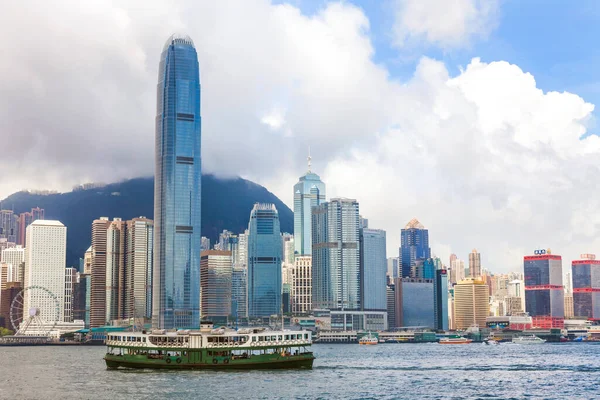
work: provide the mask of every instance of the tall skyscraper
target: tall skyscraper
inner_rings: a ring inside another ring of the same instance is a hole
[[[107,254],[107,232],[110,225],[110,220],[106,217],[102,217],[92,222],[91,267],[91,282],[90,305],[90,327],[98,327],[106,324],[106,276]]]
[[[210,250],[201,253],[201,316],[210,318],[217,317],[227,318],[232,312],[231,308],[232,304],[232,274],[233,270],[232,261],[232,255],[231,251]]]
[[[247,267],[234,266],[232,272],[232,282],[231,287],[232,291],[231,296],[232,300],[231,305],[231,313],[234,317],[245,318],[248,316],[247,301]]]
[[[313,309],[350,310],[360,310],[360,275],[359,234],[359,203],[352,199],[337,198],[313,208],[312,213],[312,235],[313,239],[312,258],[312,285]]]
[[[248,232],[248,312],[250,317],[265,317],[281,313],[282,299],[282,273],[281,269],[282,259],[282,243],[279,217],[276,207],[272,204],[260,204],[256,203],[251,211]]]
[[[124,296],[126,272],[125,264],[126,244],[126,223],[119,218],[114,218],[107,230],[106,253],[106,316],[105,320],[110,321],[125,318]]]
[[[52,220],[38,220],[31,223],[27,229],[27,240],[28,245],[26,249],[24,287],[33,286],[40,286],[48,290],[57,298],[59,306],[58,315],[58,321],[64,321],[65,315],[64,311],[65,289],[66,245],[66,239],[67,229],[61,222]],[[45,321],[53,321],[56,317],[57,312],[52,302],[40,302],[36,291],[26,292],[23,309],[28,310],[34,305],[40,308],[40,318]]]
[[[294,235],[287,233],[282,233],[283,247],[283,262],[290,265],[294,265],[295,252]]]
[[[468,278],[457,283],[454,287],[454,325],[455,329],[467,329],[473,325],[477,325],[481,328],[486,326],[486,319],[489,315],[489,290],[487,285],[480,279]]]
[[[573,299],[573,315],[576,317],[582,317],[596,321],[600,320],[600,260],[596,260],[594,255],[582,255],[583,260],[576,260],[572,261]]]
[[[560,328],[564,327],[564,291],[562,281],[562,259],[560,255],[553,255],[547,250],[544,254],[539,254],[524,257],[525,304],[526,310],[533,319],[533,326],[543,328]]]
[[[0,252],[0,262],[6,263],[10,265],[10,272],[9,281],[16,282],[23,282],[24,275],[25,257],[25,248],[19,245],[5,249]]]
[[[312,256],[299,256],[295,258],[292,288],[291,290],[293,295],[292,300],[292,310],[293,314],[308,314],[312,309]]]
[[[201,235],[201,133],[199,65],[195,47],[190,37],[173,35],[168,39],[163,48],[159,68],[157,91],[157,100],[155,164],[154,223],[153,326],[157,328],[198,327],[200,319],[200,257]]]
[[[306,174],[299,178],[299,182],[294,187],[294,243],[296,255],[312,255],[312,234],[311,209],[325,202],[326,196],[326,187],[317,174],[311,172],[311,159],[309,155],[308,160],[308,170]]]
[[[19,232],[18,215],[14,214],[13,210],[0,210],[0,238],[5,238],[8,242],[16,244],[19,238]]]
[[[377,229],[368,229],[360,228],[360,280],[361,304],[363,310],[376,311],[385,311],[387,308],[386,285],[387,286],[386,274],[387,270],[386,249],[386,231]]]
[[[72,267],[67,267],[69,268],[65,268],[65,280],[64,303],[64,322],[73,322],[74,318],[75,288],[78,273],[76,268]]]
[[[45,219],[45,210],[38,207],[32,208],[30,212],[21,213],[18,220],[19,226],[19,237],[16,243],[26,247],[26,228],[34,221],[40,219]]]
[[[397,327],[423,327],[434,328],[435,324],[434,295],[434,285],[433,280],[414,278],[396,278],[394,281],[396,302],[395,307],[395,322]]]
[[[481,276],[482,276],[481,265],[481,257],[480,253],[478,253],[476,249],[473,249],[471,253],[469,253],[469,273],[470,277],[477,278]]]
[[[402,277],[416,277],[415,270],[416,264],[419,259],[423,260],[431,257],[431,252],[429,244],[428,230],[415,218],[408,222],[404,229],[401,230],[401,236],[400,259],[401,263]]]
[[[448,330],[448,275],[446,269],[438,269],[435,271],[434,288],[434,314],[435,324],[434,328],[438,330]]]

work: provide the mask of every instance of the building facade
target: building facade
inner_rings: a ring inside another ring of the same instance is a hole
[[[438,330],[449,330],[448,300],[448,274],[446,269],[438,269],[435,271],[434,288],[434,328]]]
[[[359,207],[357,200],[338,198],[313,208],[312,223],[313,246],[312,265],[312,285],[313,309],[346,310],[361,310],[360,279]]]
[[[474,278],[478,278],[482,275],[481,264],[481,256],[479,252],[478,253],[476,249],[473,249],[471,253],[469,253],[469,276]]]
[[[387,305],[386,289],[387,283],[386,275],[387,271],[386,248],[386,231],[377,229],[360,229],[360,281],[361,303],[363,310],[382,311],[386,311]]]
[[[292,289],[292,313],[296,315],[301,314],[308,314],[312,309],[312,256],[299,256],[295,259]]]
[[[231,306],[232,304],[232,276],[233,270],[232,255],[231,251],[210,250],[201,253],[201,302],[202,318],[227,317],[232,314]]]
[[[0,238],[6,239],[7,242],[15,244],[18,242],[19,236],[19,220],[18,216],[11,210],[0,210]]]
[[[564,325],[564,293],[562,271],[562,259],[560,255],[544,254],[539,255],[524,256],[525,305],[526,311],[532,316],[534,326],[542,328],[562,328]]]
[[[486,326],[486,319],[489,315],[489,288],[481,279],[468,278],[457,283],[454,287],[454,327],[458,330],[465,330],[474,325],[478,325],[481,328]]]
[[[232,270],[232,292],[231,296],[232,300],[231,305],[231,313],[234,318],[247,318],[248,314],[247,303],[248,305],[247,296],[247,268],[238,266],[234,266]]]
[[[282,273],[281,269],[282,259],[282,244],[279,217],[276,207],[272,204],[261,204],[257,203],[251,211],[248,232],[248,311],[249,317],[265,317],[281,313],[282,299]]]
[[[32,208],[30,212],[21,213],[18,220],[19,226],[19,237],[16,243],[25,247],[26,245],[26,228],[34,221],[40,219],[45,219],[45,210],[38,207]]]
[[[165,43],[160,59],[157,92],[157,101],[155,163],[153,289],[153,328],[199,327],[200,319],[200,268],[201,224],[201,140],[200,85],[198,58],[193,42],[189,37],[173,35]]]
[[[395,322],[397,327],[418,327],[435,328],[434,292],[434,284],[433,280],[420,279],[416,278],[397,278],[395,281],[395,295],[396,299],[395,310]]]
[[[595,260],[595,256],[591,256],[587,259],[572,261],[572,286],[573,284],[572,295],[573,313],[575,317],[579,317],[594,321],[600,321],[600,260]]]
[[[4,249],[0,253],[0,262],[6,263],[10,265],[9,270],[10,268],[9,280],[15,282],[23,282],[24,275],[25,261],[25,248],[19,245]]]
[[[295,253],[298,255],[312,255],[312,208],[316,207],[325,202],[326,196],[326,187],[318,175],[310,171],[310,156],[309,158],[309,168],[307,173],[303,176],[299,178],[299,182],[294,187],[294,241]]]
[[[400,277],[416,277],[415,267],[419,259],[423,260],[431,257],[431,251],[429,245],[429,241],[428,230],[416,219],[412,219],[401,231],[401,238],[400,257],[402,276]]]
[[[24,311],[34,307],[39,309],[41,320],[46,321],[53,321],[57,318],[58,322],[63,322],[65,318],[65,279],[66,257],[66,241],[67,229],[61,222],[52,220],[38,220],[31,223],[27,229],[27,243],[25,263],[25,274],[23,287],[38,286],[45,288],[55,297],[58,303],[58,310],[56,310],[54,302],[49,301],[42,291],[26,291],[24,299]]]
[[[91,282],[90,305],[90,328],[99,327],[106,324],[106,276],[107,254],[107,234],[110,223],[108,217],[102,217],[92,222],[91,267]]]

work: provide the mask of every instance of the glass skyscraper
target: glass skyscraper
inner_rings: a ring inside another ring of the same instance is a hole
[[[428,230],[416,219],[412,219],[401,231],[401,239],[400,256],[402,277],[417,277],[415,271],[417,260],[424,260],[431,257],[431,251],[429,245]]]
[[[296,255],[312,255],[311,213],[311,209],[325,202],[326,190],[325,184],[323,183],[318,175],[310,171],[310,162],[309,169],[305,175],[299,178],[299,182],[294,187],[294,243]]]
[[[363,310],[374,310],[385,311],[387,307],[386,291],[387,281],[386,274],[387,270],[386,249],[386,231],[377,229],[360,229],[360,279],[361,302]]]
[[[251,213],[248,230],[248,286],[248,317],[265,317],[281,313],[282,299],[282,240],[278,212],[274,204],[260,204],[256,203]]]
[[[312,235],[313,239],[312,258],[312,292],[314,309],[349,310],[361,310],[360,293],[359,219],[359,204],[356,200],[337,198],[312,209]]]
[[[544,254],[542,255],[524,256],[525,309],[533,319],[534,326],[547,329],[552,328],[564,328],[564,294],[562,270],[562,259],[560,255]]]
[[[199,67],[196,50],[190,37],[173,35],[168,39],[163,48],[159,68],[157,91],[157,107],[155,145],[154,243],[153,289],[153,326],[159,328],[198,327],[200,319],[201,189],[201,132]]]

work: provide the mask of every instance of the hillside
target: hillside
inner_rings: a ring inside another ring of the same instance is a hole
[[[90,244],[91,224],[94,219],[103,216],[130,219],[138,216],[153,217],[153,178],[137,178],[92,189],[57,194],[43,195],[21,192],[13,194],[2,201],[3,208],[12,209],[17,213],[28,211],[33,207],[45,208],[46,219],[56,219],[67,225],[67,265],[76,265]],[[264,187],[244,179],[221,179],[211,175],[202,175],[202,235],[210,238],[212,244],[224,228],[237,233],[247,229],[250,212],[255,202],[274,203],[279,211],[282,232],[293,232],[293,212],[273,194]]]

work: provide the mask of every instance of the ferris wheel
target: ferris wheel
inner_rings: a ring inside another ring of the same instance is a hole
[[[20,291],[13,300],[10,307],[10,319],[17,336],[29,335],[42,336],[49,336],[51,332],[56,326],[59,320],[60,314],[60,304],[57,296],[47,289],[41,286],[29,286]],[[29,298],[28,310],[24,310],[25,298]]]

